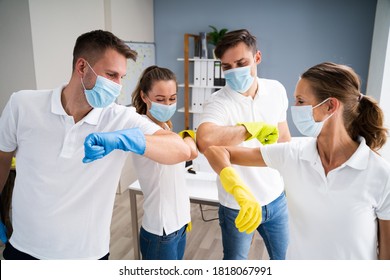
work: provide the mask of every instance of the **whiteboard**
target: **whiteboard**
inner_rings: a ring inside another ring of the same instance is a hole
[[[152,65],[156,65],[155,58],[155,43],[139,42],[125,42],[130,48],[138,53],[136,63],[131,59],[127,59],[127,67],[126,76],[122,80],[122,85],[123,85],[121,93],[117,99],[117,103],[125,106],[131,105],[131,95],[137,85],[139,79],[144,69]]]

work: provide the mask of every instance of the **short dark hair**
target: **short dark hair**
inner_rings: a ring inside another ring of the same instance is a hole
[[[215,50],[215,54],[218,59],[220,59],[227,50],[233,47],[234,47],[241,42],[243,42],[252,50],[253,54],[255,54],[257,50],[257,42],[256,37],[249,33],[249,31],[245,29],[239,29],[241,30],[236,30],[228,32],[225,34],[216,46]]]
[[[124,56],[128,59],[136,60],[137,56],[137,52],[133,50],[120,39],[110,32],[101,30],[95,30],[83,34],[78,37],[75,44],[73,52],[73,59],[72,68],[74,71],[76,62],[80,57],[85,58],[92,65],[103,55],[106,50],[111,48],[115,50]]]

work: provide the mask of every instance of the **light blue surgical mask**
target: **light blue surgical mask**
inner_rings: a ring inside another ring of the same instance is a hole
[[[313,115],[313,109],[317,108],[330,99],[328,98],[317,105],[313,107],[311,105],[301,106],[291,106],[292,119],[294,123],[297,128],[303,135],[311,137],[318,137],[326,120],[327,120],[335,113],[333,113],[327,117],[322,121],[318,122],[315,121]]]
[[[102,76],[96,74],[87,61],[88,65],[97,77],[94,87],[88,91],[85,87],[82,78],[81,81],[83,87],[85,95],[88,102],[93,108],[103,108],[108,106],[113,103],[120,94],[122,87],[123,86],[110,80]]]
[[[170,105],[167,105],[151,101],[148,97],[147,97],[151,103],[151,107],[149,110],[149,111],[153,117],[157,120],[161,122],[165,122],[171,119],[176,110],[176,102]]]
[[[227,84],[234,90],[240,93],[245,93],[251,86],[254,80],[254,78],[251,74],[251,65],[249,66],[235,68],[224,71],[224,76]]]

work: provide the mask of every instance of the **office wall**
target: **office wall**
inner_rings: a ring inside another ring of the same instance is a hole
[[[0,0],[0,59],[1,63],[0,72],[0,115],[12,92],[22,89],[36,88],[32,43],[32,38],[30,25],[29,6],[28,0]]]
[[[154,25],[153,4],[153,0],[111,0],[111,15],[112,31],[120,38],[127,41],[146,42],[154,42]]]
[[[85,32],[96,29],[102,29],[111,31],[123,40],[142,41],[154,41],[153,28],[153,0],[142,1],[132,0],[71,0],[63,1],[41,0],[30,0],[31,26],[33,38],[35,67],[37,80],[37,88],[49,88],[54,87],[69,80],[71,73],[72,52],[75,41],[79,35]]]
[[[177,74],[179,81],[183,83],[183,62],[176,61],[178,57],[183,57],[183,33],[190,33],[197,34],[202,31],[210,31],[209,25],[213,25],[219,28],[225,27],[231,30],[243,28],[247,28],[257,37],[259,47],[263,55],[263,60],[258,68],[258,72],[261,77],[280,80],[285,86],[288,94],[290,105],[293,104],[293,94],[296,82],[299,76],[304,70],[313,65],[325,61],[331,61],[350,65],[359,73],[363,82],[363,92],[366,88],[367,78],[375,16],[376,1],[334,0],[296,0],[292,1],[284,0],[243,0],[239,1],[233,0],[216,1],[200,0],[196,1],[186,0],[154,0],[155,26],[155,39],[157,50],[157,64],[170,68]],[[176,113],[174,117],[174,126],[177,131],[184,128],[184,118],[183,113]],[[289,110],[288,117],[291,132],[295,136],[300,136],[292,122]],[[183,98],[180,94],[179,107],[183,106]]]
[[[0,112],[2,111],[11,93],[21,89],[52,88],[68,81],[72,70],[72,52],[76,38],[82,33],[96,29],[102,29],[111,31],[119,37],[127,41],[154,41],[153,0],[69,0],[65,1],[41,0],[0,0],[0,56],[2,63],[0,79]]]
[[[104,8],[103,1],[86,0],[82,1],[74,0],[61,1],[41,0],[29,0],[31,21],[32,39],[34,54],[36,81],[38,89],[58,87],[57,86],[68,81],[71,75],[72,69],[72,52],[75,41],[80,34],[95,29],[104,29]]]
[[[373,38],[369,71],[368,77],[367,92],[370,95],[375,97],[378,101],[385,115],[385,119],[386,127],[390,128],[390,0],[378,0]],[[390,135],[386,144],[380,151],[382,156],[390,161]]]
[[[390,0],[378,0],[378,3],[376,15],[374,32],[369,71],[368,78],[367,93],[375,97],[379,101],[381,106],[384,110],[387,118],[387,124],[390,128]]]

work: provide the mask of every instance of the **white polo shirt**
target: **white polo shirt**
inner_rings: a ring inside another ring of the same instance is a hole
[[[245,96],[231,89],[228,85],[212,95],[210,99],[204,104],[203,111],[201,115],[201,123],[210,122],[222,126],[233,126],[240,122],[264,122],[275,125],[286,120],[286,113],[288,106],[288,101],[285,89],[281,83],[275,80],[257,78],[258,80],[258,90],[254,99]],[[277,171],[269,168],[246,167],[234,165],[234,168],[251,190],[261,205],[267,205],[278,197],[283,192],[283,181],[280,175]],[[234,209],[240,209],[233,196],[225,192],[219,180],[217,180],[219,200],[222,205]],[[256,138],[248,141],[243,142],[238,146],[249,147],[259,147],[262,145]]]
[[[190,213],[190,204],[188,191],[186,186],[185,175],[185,162],[173,165],[167,165],[161,164],[142,156],[132,154],[134,161],[138,163],[135,166],[138,178],[144,197],[144,201],[143,205],[144,213],[142,221],[142,227],[147,231],[156,235],[163,236],[163,229],[166,234],[170,234],[178,230],[190,222],[191,218]],[[150,119],[145,116],[146,119],[152,122]]]
[[[61,104],[62,86],[53,90],[31,91],[22,91],[14,93],[7,104],[0,119],[0,150],[7,152],[16,150],[17,174],[14,187],[12,202],[12,216],[13,232],[10,241],[15,248],[40,259],[98,259],[109,253],[110,229],[113,205],[121,171],[127,154],[119,150],[115,150],[104,158],[88,164],[81,163],[84,156],[84,138],[92,132],[105,132],[135,127],[139,127],[145,134],[152,134],[161,128],[149,122],[135,112],[134,108],[128,108],[114,104],[104,109],[94,109],[78,123],[74,123],[73,117],[67,115]]]
[[[265,146],[260,149],[267,166],[278,169],[284,179],[290,219],[290,242],[287,254],[287,259],[377,259],[377,219],[390,220],[390,164],[367,146],[364,139],[360,138],[360,145],[352,157],[339,167],[329,172],[326,177],[316,146],[316,139],[313,138],[306,142],[294,142]]]

